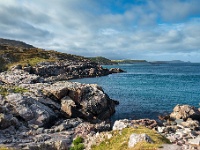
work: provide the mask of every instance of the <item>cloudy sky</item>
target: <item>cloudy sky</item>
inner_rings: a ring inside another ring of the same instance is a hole
[[[157,60],[180,60],[196,62],[200,62],[200,0],[0,0],[0,37],[5,38],[20,40],[38,47],[46,49],[51,49],[63,52],[86,56],[104,56],[111,59],[136,59]]]

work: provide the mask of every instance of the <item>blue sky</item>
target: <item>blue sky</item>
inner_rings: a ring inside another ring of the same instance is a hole
[[[200,62],[200,0],[47,0],[36,0],[32,1],[24,0],[2,0],[0,3],[0,37],[24,41],[37,47],[47,49],[51,49],[63,52],[85,56],[104,56],[111,59],[145,59],[150,61],[157,60],[180,60],[196,62]]]

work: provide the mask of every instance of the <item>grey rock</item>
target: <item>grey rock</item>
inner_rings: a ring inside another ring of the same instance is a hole
[[[188,120],[186,119],[191,118],[195,120],[200,120],[200,113],[198,109],[192,106],[186,105],[176,105],[174,109],[173,108],[173,112],[170,114],[170,118],[176,120],[174,119],[179,119]]]
[[[158,127],[157,129],[159,133],[163,133],[165,129],[165,127]]]
[[[61,101],[61,110],[66,114],[68,118],[74,117],[78,115],[77,113],[78,113],[76,109],[76,105],[75,102],[69,97],[68,96],[64,97]]]
[[[47,87],[43,90],[45,95],[47,95],[47,96],[52,98],[55,97],[55,99],[61,100],[62,98],[68,94],[68,88],[67,87],[63,87],[63,85],[61,84],[56,84],[56,83],[52,85]]]
[[[188,142],[190,144],[194,145],[198,145],[199,147],[200,143],[200,136],[197,137],[193,139],[189,139]]]
[[[137,144],[138,142],[145,141],[149,143],[153,143],[153,141],[148,135],[143,133],[144,134],[139,134],[133,133],[135,134],[131,134],[129,139],[128,146],[130,148],[134,147],[136,143]]]
[[[127,127],[128,127],[128,125],[125,121],[127,120],[123,121],[125,120],[119,120],[115,121],[112,129],[115,130],[121,130]]]
[[[41,126],[45,126],[50,124],[53,120],[55,117],[56,119],[56,114],[48,107],[34,99],[33,98],[24,96],[18,93],[19,94],[12,93],[14,94],[10,94],[6,97],[6,101],[13,105],[15,107],[11,108],[13,109],[13,113],[14,112],[20,116],[30,124]]]
[[[22,70],[16,69],[15,69],[11,71],[8,71],[0,73],[0,80],[8,84],[12,84],[16,85],[24,83],[30,84],[31,83],[35,83],[40,81],[40,77],[34,74],[30,74],[27,72]]]

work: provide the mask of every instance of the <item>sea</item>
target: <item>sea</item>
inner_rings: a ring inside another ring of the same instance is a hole
[[[177,104],[186,104],[194,106],[199,108],[200,98],[200,63],[177,63],[159,64],[141,63],[139,64],[125,64],[106,66],[102,66],[105,68],[120,68],[127,71],[123,73],[111,74],[107,76],[91,78],[87,78],[72,80],[72,81],[84,83],[98,84],[103,88],[104,92],[108,94],[111,99],[118,100],[119,104],[116,108],[116,113],[113,115],[112,120],[125,119],[141,119],[143,118],[158,119],[158,116],[161,115],[170,113]]]

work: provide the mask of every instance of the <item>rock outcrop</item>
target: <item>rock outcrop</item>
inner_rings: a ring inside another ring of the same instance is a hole
[[[131,148],[135,146],[135,144],[139,143],[137,142],[143,142],[141,141],[145,142],[144,141],[149,143],[153,143],[153,141],[148,135],[144,133],[140,134],[132,133],[134,134],[131,134],[129,138],[128,147]]]
[[[73,139],[77,136],[85,137],[89,134],[112,129],[111,128],[109,119],[115,110],[116,101],[110,99],[108,95],[104,93],[101,87],[95,84],[83,84],[75,82],[63,81],[45,82],[45,77],[38,75],[29,73],[29,72],[19,69],[14,69],[10,71],[0,73],[0,81],[5,93],[2,96],[0,93],[0,144],[4,144],[9,147],[14,147],[18,149],[26,148],[27,149],[66,149],[70,147]],[[17,91],[11,90],[10,87],[14,87],[17,89],[24,89],[26,90]]]
[[[173,119],[179,119],[188,120],[186,119],[191,118],[195,120],[199,120],[200,122],[200,111],[196,108],[192,106],[186,105],[178,105],[172,110],[174,111],[170,114],[170,118]]]

